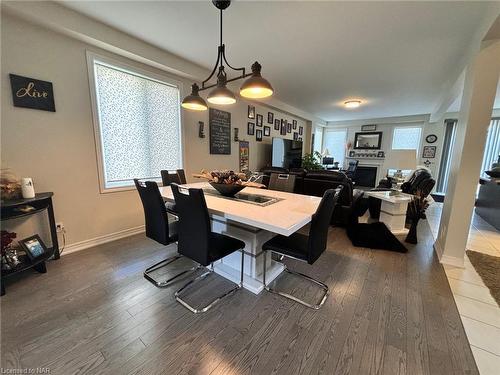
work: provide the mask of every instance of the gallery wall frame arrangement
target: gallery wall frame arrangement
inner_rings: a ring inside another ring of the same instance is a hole
[[[271,130],[272,129],[268,126],[264,126],[264,136],[270,136]]]
[[[248,118],[251,119],[255,119],[255,107],[251,105],[248,105]]]
[[[256,141],[262,141],[263,137],[263,133],[261,129],[257,129],[256,132]]]
[[[293,130],[296,130],[297,128],[297,120],[293,120],[292,123]]]
[[[281,120],[280,136],[281,135],[282,135],[286,136],[287,132],[287,128],[286,124],[284,120]]]
[[[259,114],[257,114],[256,117],[256,126],[258,127],[262,127],[263,125],[263,115]]]
[[[287,133],[291,133],[292,131],[292,123],[288,122],[287,123]]]
[[[255,133],[255,124],[252,122],[248,122],[247,125],[247,134],[250,135],[254,135]]]
[[[299,128],[299,135],[302,136],[303,134],[303,128],[301,125]]]
[[[270,112],[268,112],[268,116],[267,120],[268,124],[273,124],[274,122],[274,113]]]
[[[16,107],[20,107],[40,110],[52,112],[56,112],[54,100],[53,86],[51,82],[36,79],[17,75],[15,74],[9,74],[13,100],[13,105]]]
[[[280,121],[279,119],[275,119],[274,122],[274,130],[279,131],[280,129]]]
[[[298,132],[294,132],[293,135],[293,140],[298,140],[299,137]]]

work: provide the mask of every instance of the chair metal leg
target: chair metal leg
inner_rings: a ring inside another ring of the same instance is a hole
[[[209,304],[201,308],[196,308],[190,305],[185,301],[181,297],[182,292],[205,278],[211,274],[214,273],[213,268],[213,262],[210,268],[204,273],[194,279],[191,280],[187,283],[174,294],[176,301],[177,301],[193,313],[195,314],[202,313],[206,312],[224,298],[232,294],[237,290],[241,288],[243,284],[244,260],[244,253],[241,249],[241,265],[240,284],[236,284],[236,286],[228,291],[212,300]]]
[[[193,272],[201,267],[197,265],[189,269],[183,271],[179,273],[165,281],[157,281],[149,274],[161,268],[165,267],[179,259],[184,257],[180,255],[176,255],[161,261],[151,266],[144,271],[144,277],[153,284],[157,287],[161,288],[169,286],[172,283],[177,279],[185,274]]]
[[[320,286],[323,291],[323,294],[318,304],[311,304],[296,297],[290,294],[274,289],[270,288],[266,283],[266,258],[267,251],[264,251],[264,265],[263,280],[264,288],[268,291],[272,293],[277,294],[297,302],[309,308],[317,310],[324,304],[326,300],[328,295],[329,289],[327,285],[311,277],[301,273],[289,270],[285,265],[284,271],[306,279]]]

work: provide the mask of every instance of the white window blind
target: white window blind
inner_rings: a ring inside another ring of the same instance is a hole
[[[334,161],[340,163],[338,164],[343,167],[345,155],[345,148],[347,133],[347,129],[329,129],[324,131],[323,150],[324,151],[328,148],[329,155],[334,158]]]
[[[421,127],[396,127],[393,132],[392,145],[392,149],[397,150],[413,149],[418,150],[420,144],[421,132],[422,131]]]
[[[491,120],[488,130],[487,137],[481,170],[481,176],[488,177],[484,172],[491,169],[491,165],[498,160],[500,153],[500,119],[496,118]]]
[[[313,151],[322,152],[323,131],[323,128],[319,126],[317,126],[315,130],[314,140]]]
[[[133,178],[160,179],[160,170],[182,168],[181,134],[180,129],[180,102],[179,88],[175,85],[101,62],[93,60],[95,91],[95,101],[98,123],[101,157],[101,189],[109,189],[133,185]]]

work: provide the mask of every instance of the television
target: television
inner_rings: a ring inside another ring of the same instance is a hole
[[[298,141],[286,139],[278,138],[272,138],[272,167],[279,167],[288,169],[295,168],[300,168],[302,163],[302,141]]]

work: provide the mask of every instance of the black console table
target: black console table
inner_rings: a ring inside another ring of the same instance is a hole
[[[59,246],[58,241],[52,200],[53,192],[36,193],[35,198],[11,200],[5,201],[1,203],[1,221],[13,219],[28,216],[46,210],[48,216],[52,245],[43,257],[32,262],[26,257],[20,257],[21,264],[17,267],[10,270],[2,271],[1,280],[1,295],[5,294],[4,280],[9,277],[28,269],[32,268],[41,273],[46,273],[45,261],[53,256],[55,260],[60,258]],[[21,209],[28,206],[33,208],[29,211]]]

